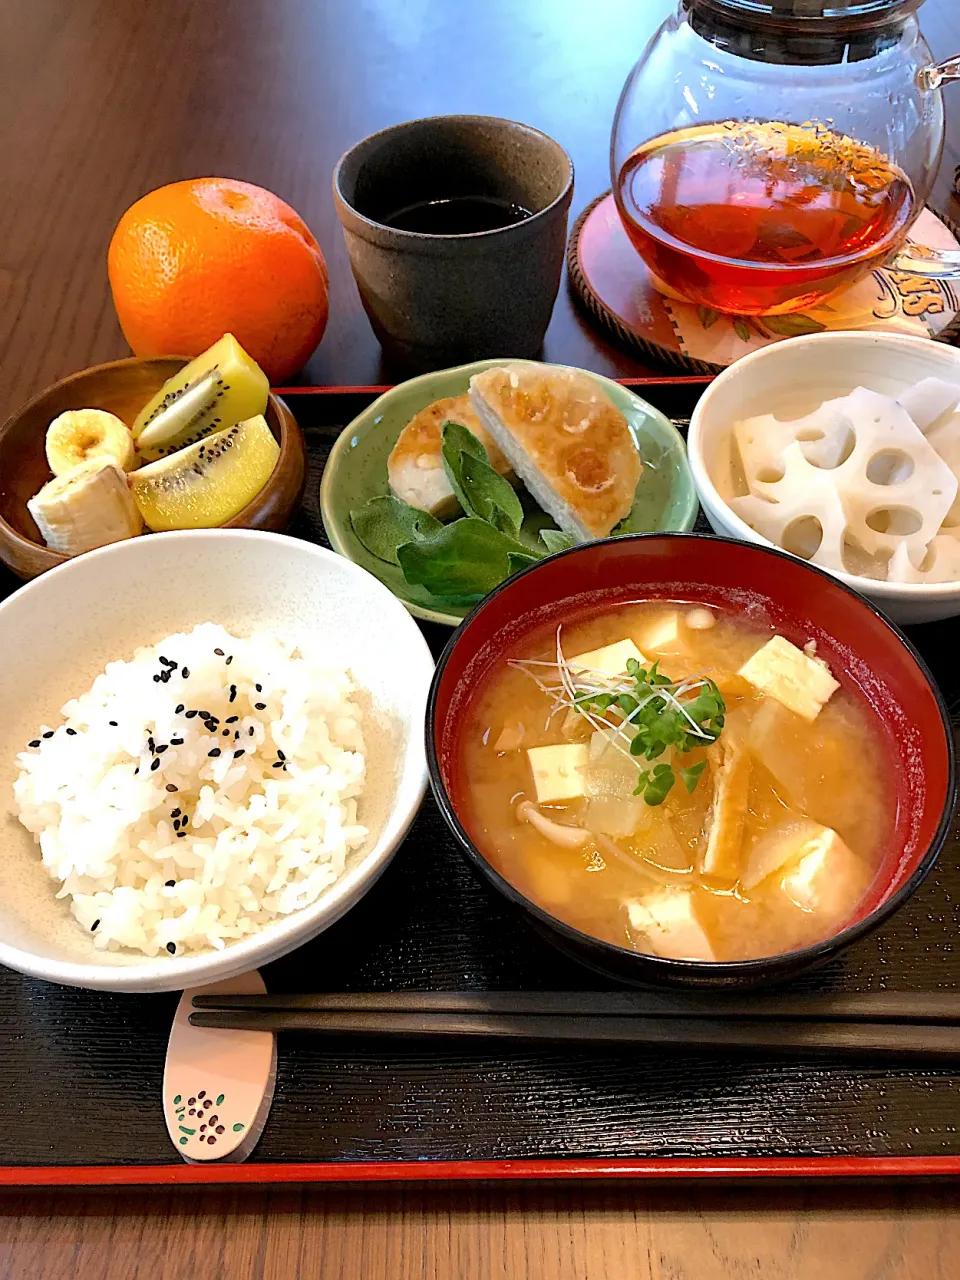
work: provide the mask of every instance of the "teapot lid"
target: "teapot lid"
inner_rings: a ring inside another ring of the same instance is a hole
[[[816,23],[816,34],[835,35],[882,26],[894,19],[904,17],[918,9],[923,0],[684,0],[685,7],[709,11],[734,23],[796,33],[801,32],[814,34],[813,28]]]

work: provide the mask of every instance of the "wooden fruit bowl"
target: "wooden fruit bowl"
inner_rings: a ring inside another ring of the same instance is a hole
[[[162,384],[188,363],[188,357],[131,358],[95,366],[64,378],[32,399],[0,427],[0,557],[20,578],[31,579],[70,558],[45,546],[25,503],[51,478],[44,451],[45,435],[49,423],[65,410],[96,407],[113,413],[129,425]],[[300,503],[305,481],[306,457],[303,437],[295,418],[282,400],[270,393],[265,418],[279,444],[280,455],[274,471],[260,493],[223,527],[281,531],[288,525]]]

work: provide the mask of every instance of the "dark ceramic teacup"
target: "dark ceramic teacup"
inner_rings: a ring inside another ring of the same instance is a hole
[[[558,291],[566,239],[567,217],[573,191],[573,165],[564,150],[542,132],[520,123],[485,116],[442,116],[406,122],[369,136],[345,153],[334,172],[334,199],[363,306],[388,357],[414,370],[439,368],[491,356],[530,357],[539,351]],[[441,235],[388,225],[402,209],[466,198],[499,204],[514,220],[493,229]]]

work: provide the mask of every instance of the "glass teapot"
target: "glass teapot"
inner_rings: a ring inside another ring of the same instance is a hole
[[[678,12],[661,26],[627,80],[616,112],[611,143],[611,175],[619,215],[632,242],[664,293],[725,313],[760,315],[805,310],[860,279],[882,262],[925,276],[960,275],[960,254],[907,245],[907,232],[923,207],[935,180],[945,133],[941,84],[960,78],[960,57],[935,65],[915,17],[922,0],[680,0]]]

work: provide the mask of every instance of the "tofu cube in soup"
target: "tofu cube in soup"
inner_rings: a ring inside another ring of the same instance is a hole
[[[567,661],[571,667],[613,676],[627,674],[627,660],[634,659],[642,665],[645,661],[644,656],[631,639],[627,638],[615,643],[569,657]]]
[[[656,653],[673,653],[684,649],[680,620],[677,610],[655,616],[640,637],[645,651]]]
[[[663,893],[627,903],[627,912],[631,928],[643,936],[654,953],[667,958],[712,961],[716,958],[707,936],[697,918],[691,893],[685,890],[668,890]]]
[[[808,655],[781,636],[775,635],[741,666],[739,674],[761,692],[776,699],[790,710],[810,721],[814,720],[835,691],[840,687],[825,663]]]
[[[588,745],[578,743],[570,743],[530,748],[527,752],[535,786],[538,804],[557,803],[586,795],[584,771],[588,762]]]

